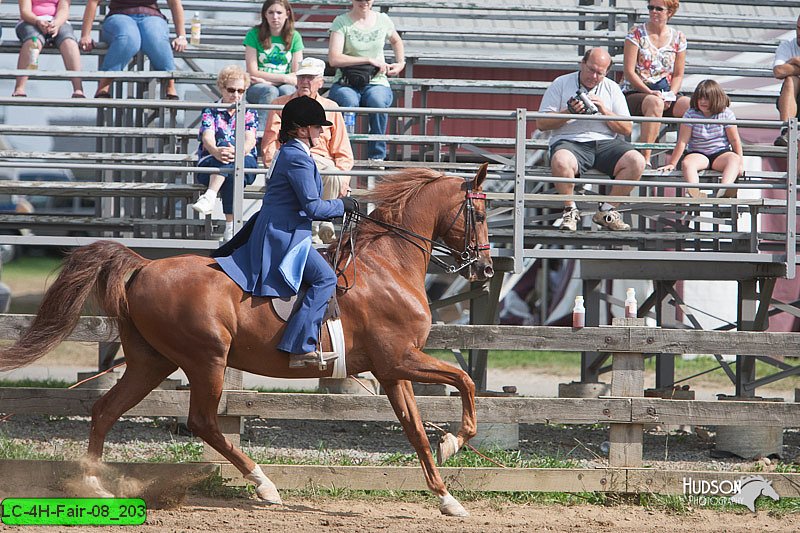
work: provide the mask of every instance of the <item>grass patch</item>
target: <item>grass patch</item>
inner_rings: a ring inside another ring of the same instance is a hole
[[[0,388],[8,387],[11,388],[17,387],[34,388],[67,388],[73,384],[60,379],[47,378],[45,379],[36,379],[22,378],[20,379],[0,379]]]
[[[488,360],[491,368],[536,368],[541,370],[555,372],[560,371],[577,372],[580,367],[580,353],[576,352],[548,351],[523,351],[497,350],[489,352]],[[455,361],[454,355],[448,350],[426,350],[427,353],[441,360],[451,362]],[[465,350],[464,357],[468,356]]]
[[[36,257],[22,256],[9,263],[3,265],[3,280],[10,285],[12,289],[25,286],[44,286],[47,279],[52,281],[60,268],[62,259],[54,257]]]
[[[149,458],[146,462],[155,463],[184,463],[201,461],[203,456],[203,443],[199,442],[172,442],[167,445],[164,453],[159,454]]]
[[[61,461],[65,460],[65,456],[62,454],[53,453],[42,451],[40,445],[21,443],[8,439],[6,435],[0,433],[0,459],[7,460],[52,460]]]

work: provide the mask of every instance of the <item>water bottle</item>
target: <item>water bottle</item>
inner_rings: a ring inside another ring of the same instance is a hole
[[[584,298],[581,296],[576,296],[573,310],[572,321],[572,328],[577,329],[585,327],[585,315]]]
[[[344,112],[343,115],[347,133],[351,134],[355,133],[355,112]]]
[[[201,38],[201,22],[199,12],[195,12],[193,17],[191,21],[190,38],[190,45],[199,45]]]
[[[30,50],[29,62],[28,69],[33,70],[38,70],[39,55],[40,51],[38,47],[38,37],[34,36],[32,39],[32,46]]]
[[[636,318],[637,316],[638,306],[635,294],[635,288],[628,288],[626,292],[626,299],[624,303],[625,311],[625,318]]]

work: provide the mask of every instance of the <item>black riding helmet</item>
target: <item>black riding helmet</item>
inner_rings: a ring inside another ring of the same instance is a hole
[[[327,118],[323,107],[314,99],[307,96],[300,96],[289,101],[284,107],[281,114],[282,125],[281,130],[286,132],[291,131],[298,127],[302,127],[314,125],[323,126],[331,126],[332,124]]]

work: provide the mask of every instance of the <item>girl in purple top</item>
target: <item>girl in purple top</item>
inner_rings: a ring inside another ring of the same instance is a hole
[[[722,173],[721,184],[731,184],[743,173],[743,162],[742,145],[736,124],[695,124],[681,124],[678,135],[678,139],[668,164],[658,169],[660,172],[674,170],[683,155],[681,167],[685,181],[692,184],[699,184],[699,171],[710,168]],[[729,107],[730,99],[715,80],[704,80],[698,84],[691,98],[690,107],[683,118],[690,119],[735,120],[735,116]],[[736,189],[719,189],[717,196],[729,198],[736,197]],[[691,197],[699,198],[708,196],[695,188],[688,188],[686,194]]]

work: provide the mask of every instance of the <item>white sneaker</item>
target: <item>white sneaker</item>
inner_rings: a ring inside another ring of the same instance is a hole
[[[319,228],[318,235],[323,244],[328,244],[335,239],[335,230],[332,222],[321,222]]]
[[[203,193],[198,200],[198,201],[191,205],[192,209],[197,212],[204,216],[210,215],[212,213],[214,206],[216,197],[211,197]]]
[[[233,237],[234,233],[233,229],[233,225],[232,223],[230,224],[226,224],[223,235],[223,243],[230,241]]]
[[[577,231],[577,226],[580,220],[580,211],[574,207],[570,209],[565,209],[562,214],[562,222],[560,228],[561,230],[570,231]]]

